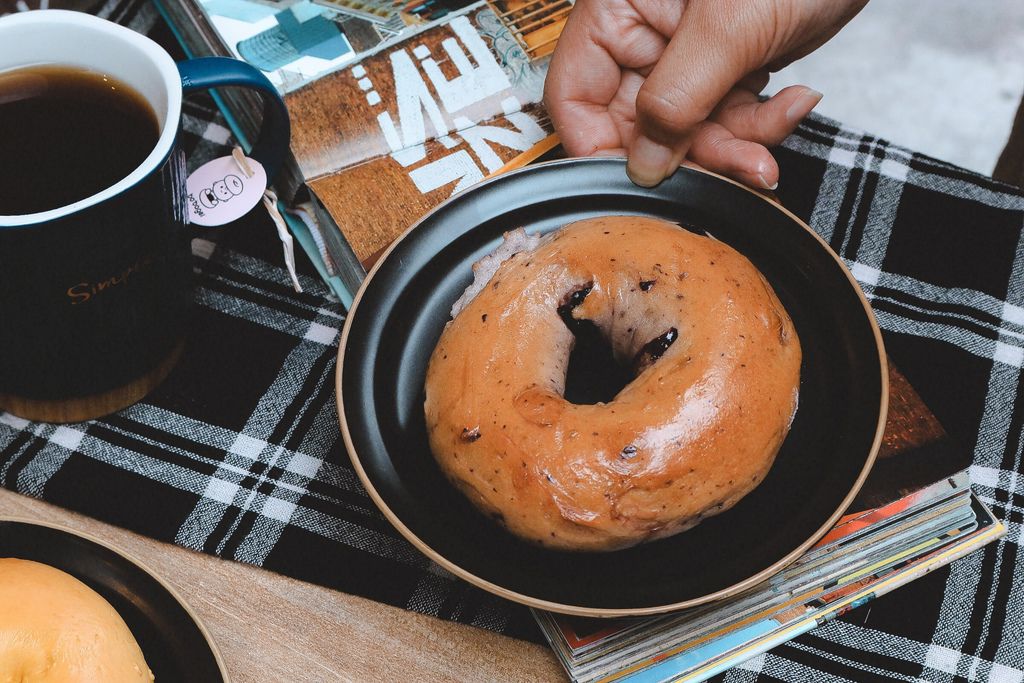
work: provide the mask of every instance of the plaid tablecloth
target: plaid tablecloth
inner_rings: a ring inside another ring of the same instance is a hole
[[[540,637],[526,610],[466,585],[424,559],[389,526],[360,487],[340,440],[332,386],[343,310],[300,258],[304,294],[292,291],[272,225],[258,210],[228,228],[195,232],[196,308],[186,353],[166,383],[143,402],[107,419],[62,426],[33,423],[0,413],[0,485],[184,547],[251,564],[408,609],[536,640]],[[958,443],[975,452],[971,475],[976,490],[1010,528],[1007,536],[996,544],[719,677],[726,681],[1024,681],[1024,561],[1019,552],[1024,510],[1022,439],[1024,432],[1024,193],[821,118],[812,118],[776,151],[783,172],[778,196],[839,251],[870,298],[891,356]],[[193,165],[222,152],[231,135],[207,98],[185,104],[185,143]],[[147,0],[110,0],[95,11],[151,35],[174,51],[172,38]]]

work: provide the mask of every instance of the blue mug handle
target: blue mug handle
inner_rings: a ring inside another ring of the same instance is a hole
[[[181,78],[183,93],[225,86],[238,86],[252,88],[261,92],[264,103],[264,112],[260,132],[249,155],[264,167],[269,181],[274,180],[288,153],[290,137],[290,120],[283,100],[277,90],[261,71],[241,60],[222,57],[205,57],[187,60],[177,64]]]

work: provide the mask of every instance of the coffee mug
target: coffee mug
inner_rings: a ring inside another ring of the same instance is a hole
[[[188,224],[185,159],[180,143],[182,96],[190,91],[222,86],[242,86],[259,90],[265,103],[261,132],[249,156],[260,162],[272,179],[287,154],[290,132],[287,112],[278,92],[262,73],[244,62],[223,58],[205,58],[176,63],[158,44],[134,31],[85,13],[44,9],[0,17],[0,72],[41,64],[68,65],[111,76],[137,91],[157,115],[158,135],[155,146],[135,170],[100,192],[58,208],[23,215],[0,215],[0,409],[27,419],[57,422],[80,421],[111,413],[139,400],[165,378],[182,351],[191,305],[192,260]]]

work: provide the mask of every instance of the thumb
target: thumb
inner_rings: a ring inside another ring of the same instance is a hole
[[[636,99],[636,119],[633,141],[629,149],[627,171],[633,181],[640,186],[653,186],[675,171],[685,156],[697,126],[705,120],[734,85],[758,65],[751,59],[753,43],[758,42],[742,26],[752,18],[742,16],[743,10],[729,11],[716,7],[717,0],[710,2],[691,1],[687,5],[676,31],[662,55],[640,89]],[[723,25],[727,18],[731,26]]]

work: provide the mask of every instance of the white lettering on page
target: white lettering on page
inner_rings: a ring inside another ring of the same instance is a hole
[[[408,147],[403,147],[399,133],[394,124],[389,112],[384,111],[377,115],[378,124],[392,153],[391,157],[404,168],[420,161],[426,157],[425,145],[422,143]]]
[[[397,149],[392,146],[392,151],[396,152],[401,149],[423,144],[427,138],[427,131],[423,114],[425,110],[434,129],[434,134],[438,136],[448,134],[449,128],[444,117],[409,54],[404,50],[398,50],[390,54],[390,59],[394,76],[398,116],[401,133],[401,147]]]
[[[454,194],[482,180],[484,175],[477,164],[466,150],[460,150],[412,170],[409,175],[420,192],[426,194],[458,180],[452,192]]]
[[[466,140],[473,151],[490,174],[505,165],[502,159],[490,146],[490,141],[518,151],[525,151],[545,137],[547,133],[528,115],[520,111],[506,115],[506,119],[518,127],[518,130],[488,125],[472,125],[468,119],[457,117],[455,123],[462,138]]]
[[[520,102],[510,92],[501,102],[502,115],[511,126],[478,124],[468,117],[456,113],[512,88],[508,76],[467,16],[454,18],[449,24],[456,37],[443,40],[440,45],[459,75],[448,79],[426,45],[416,45],[411,54],[405,49],[399,49],[388,55],[393,74],[395,93],[394,107],[378,111],[376,119],[393,159],[408,172],[410,178],[421,193],[425,194],[454,183],[452,194],[468,187],[503,166],[502,158],[493,145],[524,152],[545,136],[545,131],[531,116],[522,112]],[[450,152],[442,158],[420,165],[427,157],[425,141],[437,138]],[[359,82],[360,89],[373,84]],[[459,148],[464,139],[469,149]],[[364,72],[363,80],[370,81]]]
[[[505,72],[495,59],[487,45],[465,15],[452,20],[449,26],[466,47],[478,66],[474,68],[469,58],[454,38],[448,38],[442,41],[442,46],[460,75],[448,81],[433,58],[427,58],[422,61],[423,68],[438,94],[442,103],[449,113],[454,113],[512,87]]]

